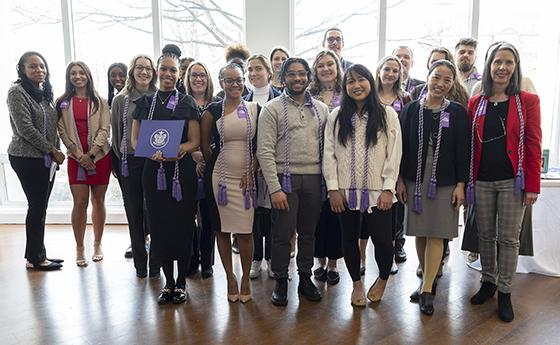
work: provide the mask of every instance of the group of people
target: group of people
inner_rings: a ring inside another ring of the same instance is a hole
[[[467,205],[476,211],[483,284],[470,303],[483,304],[498,291],[498,316],[508,322],[514,317],[510,291],[515,271],[524,209],[537,200],[540,183],[541,137],[539,97],[523,89],[518,49],[506,42],[495,42],[488,51],[482,74],[475,71],[476,40],[462,38],[455,48],[456,58],[444,47],[432,49],[425,83],[408,75],[414,61],[411,48],[402,45],[381,60],[374,74],[364,65],[351,63],[342,56],[344,41],[341,29],[331,28],[324,33],[324,46],[310,66],[305,59],[291,56],[285,48],[275,48],[269,56],[253,55],[241,44],[226,48],[226,65],[219,70],[218,81],[222,91],[215,96],[211,73],[203,62],[181,57],[180,48],[168,44],[155,63],[146,55],[136,55],[128,66],[118,63],[109,66],[109,103],[96,92],[89,68],[82,62],[71,62],[66,69],[66,92],[54,100],[47,61],[39,52],[27,52],[18,60],[18,78],[7,96],[14,136],[7,153],[28,199],[26,260],[28,269],[51,270],[62,268],[62,260],[47,257],[43,241],[47,206],[56,167],[68,158],[68,177],[73,198],[72,225],[76,241],[76,265],[87,267],[84,239],[88,201],[91,193],[94,236],[92,261],[103,260],[101,243],[105,218],[104,197],[111,171],[117,177],[122,193],[130,234],[133,261],[138,278],[157,277],[162,267],[166,282],[157,300],[160,305],[187,301],[186,277],[201,268],[202,278],[211,278],[215,240],[227,278],[227,298],[231,303],[251,301],[251,278],[259,277],[264,258],[270,277],[276,279],[270,302],[280,306],[288,304],[289,267],[294,239],[297,243],[298,294],[311,301],[320,301],[321,293],[312,279],[334,285],[340,280],[336,261],[343,257],[353,284],[350,303],[358,308],[381,300],[390,276],[398,271],[397,263],[405,262],[404,235],[414,236],[422,283],[410,296],[424,314],[433,315],[437,282],[450,240],[457,237],[460,206]],[[166,158],[159,150],[149,159],[135,156],[142,122],[154,120],[184,120],[178,154]],[[365,273],[366,247],[371,237],[379,275],[366,294],[361,276]],[[239,252],[242,269],[241,280],[234,275],[232,251]],[[68,151],[60,152],[60,138]]]

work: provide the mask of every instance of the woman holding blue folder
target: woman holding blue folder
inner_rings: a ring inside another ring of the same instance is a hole
[[[196,104],[192,97],[181,94],[176,89],[176,84],[179,74],[179,59],[178,48],[172,45],[163,48],[162,54],[157,61],[157,72],[159,87],[153,96],[145,95],[135,101],[136,105],[131,135],[133,150],[146,138],[139,137],[141,121],[149,120],[185,120],[178,151],[175,157],[166,157],[158,150],[145,162],[142,179],[151,233],[153,254],[162,264],[166,283],[158,298],[158,304],[179,304],[187,301],[186,278],[190,260],[194,227],[196,184],[195,164],[190,155],[199,147],[199,125]],[[178,271],[177,280],[174,279],[174,261],[177,261]]]

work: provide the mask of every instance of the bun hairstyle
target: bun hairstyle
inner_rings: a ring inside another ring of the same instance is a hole
[[[163,47],[162,51],[162,55],[158,58],[157,63],[158,67],[163,58],[165,58],[169,57],[175,59],[178,65],[180,62],[180,57],[182,53],[180,49],[177,45],[173,44],[168,44]]]

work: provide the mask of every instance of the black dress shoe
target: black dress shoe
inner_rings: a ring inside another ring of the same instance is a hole
[[[340,279],[340,277],[339,273],[340,272],[328,270],[326,274],[326,278],[327,284],[331,285],[335,285],[339,283]]]
[[[187,294],[185,288],[186,287],[175,287],[174,291],[173,289],[172,303],[175,304],[179,304],[183,303],[187,301]]]
[[[501,320],[505,322],[511,322],[514,318],[514,314],[512,305],[511,300],[511,294],[509,293],[503,293],[499,291],[498,292],[498,315]]]
[[[434,313],[434,309],[433,304],[434,297],[431,293],[423,292],[420,296],[419,304],[420,310],[423,314],[427,315],[431,315]]]
[[[312,282],[309,275],[300,274],[300,279],[298,287],[298,293],[304,296],[307,300],[312,301],[321,301],[321,296],[320,292],[316,286]]]
[[[64,260],[63,259],[51,258],[47,258],[47,260],[55,263],[60,263],[58,264],[64,263]]]
[[[316,280],[324,282],[327,281],[327,271],[325,268],[321,267],[318,268],[313,271],[314,278],[316,279]]]
[[[401,246],[395,246],[395,262],[398,263],[402,263],[406,261],[407,259],[407,257],[403,247]]]
[[[131,246],[129,246],[126,250],[124,256],[126,258],[131,258],[133,257],[132,250]]]
[[[470,300],[471,304],[475,305],[479,305],[484,303],[488,299],[494,296],[494,295],[496,291],[497,287],[495,284],[488,282],[483,282],[479,290]]]
[[[410,301],[413,302],[419,302],[421,293],[422,293],[422,283],[420,283],[420,285],[417,290],[414,291],[410,296]],[[436,296],[437,282],[438,281],[434,281],[432,285],[431,295]]]
[[[213,275],[213,270],[210,266],[210,268],[202,270],[201,273],[202,279],[207,279],[212,277]]]
[[[287,305],[288,301],[287,296],[287,291],[288,287],[287,282],[287,278],[277,278],[275,287],[272,293],[271,300],[272,304],[278,306],[283,306]]]
[[[160,295],[158,297],[158,304],[162,305],[171,303],[173,299],[173,295],[174,289],[173,287],[164,287],[161,291]]]
[[[32,262],[27,261],[26,264],[26,269],[33,269],[43,271],[49,271],[58,270],[62,268],[62,264],[51,261],[47,263],[35,264],[30,263]]]

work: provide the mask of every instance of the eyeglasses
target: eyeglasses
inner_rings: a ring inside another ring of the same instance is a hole
[[[328,37],[327,40],[328,43],[332,44],[336,42],[337,43],[341,43],[343,41],[342,37]]]
[[[488,143],[504,138],[506,135],[506,130],[504,122],[504,119],[500,116],[498,115],[502,129],[502,134],[489,139],[483,140],[483,138],[481,138],[480,134],[477,130],[476,133],[476,134],[480,143],[484,144]]]
[[[292,79],[297,77],[302,78],[308,77],[307,76],[307,72],[303,71],[298,71],[300,72],[287,72],[286,74],[286,78],[288,78]]]
[[[208,76],[204,73],[196,74],[198,73],[192,73],[194,74],[190,74],[189,77],[194,80],[198,79],[205,80],[206,80]]]
[[[146,71],[148,73],[154,72],[153,71],[151,66],[136,65],[135,64],[134,69],[139,72]]]
[[[224,78],[220,80],[223,81],[225,85],[230,86],[231,86],[234,84],[242,85],[244,83],[245,79],[245,78],[232,79],[230,78]]]

